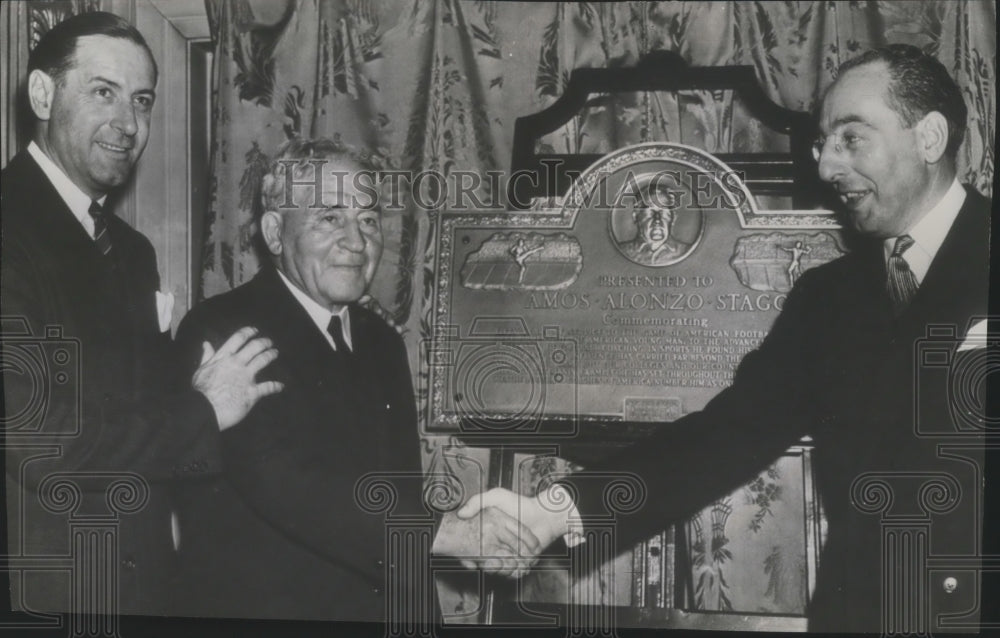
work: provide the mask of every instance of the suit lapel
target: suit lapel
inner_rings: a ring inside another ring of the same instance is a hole
[[[23,166],[25,183],[38,185],[37,189],[33,189],[30,194],[24,193],[33,200],[25,203],[25,208],[36,222],[39,229],[46,234],[47,238],[62,251],[74,256],[78,261],[85,260],[99,265],[98,257],[103,257],[95,243],[55,189],[45,174],[30,155],[25,152]]]
[[[334,427],[344,432],[345,437],[362,441],[371,425],[367,412],[369,406],[365,379],[369,378],[363,366],[367,365],[367,356],[360,356],[347,358],[335,352],[306,311],[294,297],[275,270],[269,267],[262,270],[254,280],[257,311],[262,320],[259,327],[264,334],[272,338],[279,353],[273,374],[268,376],[286,383],[289,398],[299,393],[302,401],[293,410],[312,411],[315,427]],[[363,341],[352,314],[352,337],[356,338],[355,345]]]
[[[358,400],[357,409],[368,416],[365,426],[367,430],[366,435],[373,438],[374,444],[372,452],[376,467],[384,469],[398,469],[384,467],[387,453],[396,444],[391,438],[396,435],[391,426],[392,403],[397,399],[387,390],[391,385],[385,376],[394,372],[390,367],[392,363],[384,361],[379,348],[377,327],[373,323],[377,319],[357,306],[352,304],[349,308],[354,349],[353,363],[355,374],[354,378],[359,381],[355,395]]]
[[[929,338],[928,328],[939,326],[945,331],[941,337],[946,347],[955,347],[964,335],[969,317],[986,310],[988,275],[988,207],[981,196],[970,192],[910,305],[898,319],[893,319],[884,286],[885,278],[884,254],[880,247],[866,258],[873,262],[877,258],[881,266],[880,276],[871,278],[882,287],[880,301],[889,329],[887,336],[892,347],[878,364],[879,371],[871,385],[876,391],[868,399],[872,409],[870,422],[879,434],[871,440],[871,454],[880,449],[891,457],[897,454],[906,454],[907,446],[914,443],[912,431],[916,418],[912,384],[919,382],[917,371],[918,342]],[[875,272],[874,263],[869,263],[868,270]],[[956,330],[953,338],[948,332],[953,326]]]
[[[30,189],[24,186],[11,188],[13,195],[10,207],[5,205],[4,215],[17,215],[22,217],[21,221],[37,239],[37,250],[52,257],[42,257],[41,261],[54,269],[55,277],[71,295],[87,299],[87,303],[74,305],[80,311],[95,316],[95,321],[102,322],[106,320],[102,309],[120,307],[123,301],[120,284],[111,281],[114,264],[101,254],[95,243],[65,203],[47,177],[31,156],[25,152],[14,159],[8,169],[11,182],[34,185]]]
[[[274,341],[279,350],[278,364],[288,370],[289,375],[304,387],[317,381],[317,373],[329,365],[333,351],[306,311],[288,289],[274,268],[264,266],[254,280],[258,309],[264,321],[261,327]]]
[[[910,339],[925,336],[927,324],[945,324],[957,326],[957,338],[963,336],[969,318],[975,315],[984,315],[987,310],[989,266],[988,244],[989,230],[988,206],[985,199],[967,188],[967,198],[933,261],[910,306],[901,318],[901,336]]]
[[[986,309],[989,267],[988,242],[989,233],[988,202],[977,193],[967,189],[967,198],[909,306],[897,320],[893,320],[886,285],[886,267],[881,242],[865,242],[855,250],[859,274],[855,283],[858,299],[864,300],[856,306],[861,313],[872,312],[886,322],[886,326],[893,330],[897,341],[911,343],[913,339],[925,336],[928,323],[957,325],[960,333],[965,330],[968,319],[975,315],[985,315]]]
[[[26,218],[25,222],[36,230],[43,239],[40,245],[49,246],[57,257],[56,263],[69,265],[61,275],[72,286],[80,290],[93,290],[99,281],[103,281],[110,271],[110,264],[97,248],[95,243],[65,203],[47,177],[31,156],[25,152],[19,169],[24,175],[16,179],[27,184],[36,184],[36,188],[18,193],[26,200],[21,202],[20,209]]]

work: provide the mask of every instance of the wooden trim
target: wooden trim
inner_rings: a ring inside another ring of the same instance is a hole
[[[677,53],[669,51],[655,51],[644,57],[632,68],[588,68],[574,70],[563,94],[545,110],[516,119],[510,175],[525,171],[538,176],[536,181],[510,179],[508,190],[509,207],[516,210],[528,209],[532,198],[564,195],[571,185],[574,173],[582,172],[601,156],[590,154],[543,155],[535,152],[535,141],[567,123],[585,107],[589,95],[596,93],[618,93],[644,91],[724,90],[736,93],[753,116],[772,129],[789,135],[790,153],[747,153],[718,155],[719,159],[742,172],[752,193],[763,195],[790,195],[797,200],[801,194],[814,190],[815,180],[811,157],[812,119],[808,113],[787,109],[773,102],[761,88],[752,66],[692,67]]]

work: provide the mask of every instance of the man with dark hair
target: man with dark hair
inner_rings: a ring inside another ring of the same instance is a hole
[[[159,613],[167,611],[174,558],[167,481],[219,470],[219,430],[236,425],[259,398],[280,390],[280,383],[256,383],[255,374],[277,356],[275,349],[250,328],[241,329],[216,350],[205,344],[199,364],[179,392],[167,392],[171,359],[169,300],[160,293],[155,254],[150,241],[108,211],[107,195],[127,181],[146,144],[155,94],[156,66],[140,33],[114,14],[95,12],[69,18],[46,33],[29,58],[28,97],[35,120],[33,142],[3,170],[2,223],[3,372],[9,550],[12,557],[73,558],[77,571],[29,570],[11,573],[12,607],[32,611]],[[73,537],[76,521],[102,517],[115,523],[111,547],[102,542],[100,550]]]
[[[936,111],[944,117],[948,126],[948,143],[944,153],[954,162],[963,141],[967,125],[967,107],[959,88],[941,62],[915,47],[906,45],[891,45],[870,50],[844,63],[839,70],[840,76],[861,66],[882,63],[888,74],[886,101],[897,114],[905,127],[912,127],[929,112]]]
[[[822,100],[815,152],[820,177],[837,191],[848,224],[860,237],[854,252],[800,275],[766,339],[740,362],[732,383],[703,408],[663,427],[648,439],[586,469],[598,472],[633,472],[647,489],[643,506],[616,516],[616,538],[622,547],[665,525],[683,519],[752,478],[805,434],[813,437],[815,479],[829,525],[809,614],[809,630],[927,632],[938,629],[938,614],[949,613],[974,624],[978,606],[978,571],[984,416],[954,402],[953,391],[973,396],[982,388],[953,388],[917,355],[928,347],[959,371],[985,348],[991,202],[956,180],[956,154],[964,131],[965,109],[959,88],[936,59],[912,47],[894,44],[847,63]],[[532,499],[496,489],[469,503],[458,515],[467,516],[484,504],[518,512],[543,546],[568,532],[573,517],[607,514],[602,486],[583,476],[569,479]],[[882,518],[928,528],[926,535],[889,526]],[[569,490],[574,507],[549,507]],[[926,556],[954,559],[928,571]]]
[[[294,140],[279,150],[262,184],[263,213],[258,226],[270,260],[249,283],[197,305],[182,322],[177,338],[191,368],[197,365],[199,344],[206,340],[215,343],[235,327],[251,321],[283,354],[266,374],[286,388],[279,396],[262,400],[240,426],[222,433],[225,470],[221,478],[180,485],[178,498],[184,615],[386,622],[389,603],[406,619],[427,619],[419,605],[433,599],[425,565],[414,565],[405,548],[397,548],[396,563],[389,562],[385,518],[365,511],[356,496],[356,485],[365,474],[396,475],[393,515],[424,517],[417,417],[405,345],[397,332],[374,313],[357,304],[372,282],[383,249],[382,216],[373,192],[375,159],[331,140]],[[519,535],[531,535],[503,512],[488,511],[482,526],[506,539],[505,554],[512,555]],[[386,580],[391,572],[412,581],[390,601]]]
[[[105,12],[86,12],[58,23],[48,31],[31,52],[28,67],[28,73],[39,69],[57,81],[63,80],[67,71],[74,65],[77,41],[80,37],[91,36],[104,36],[114,39],[126,40],[140,47],[148,57],[152,67],[154,83],[158,75],[158,67],[153,55],[141,33],[127,21],[116,15]]]

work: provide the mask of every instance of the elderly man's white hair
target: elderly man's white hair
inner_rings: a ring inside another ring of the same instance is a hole
[[[326,138],[307,139],[296,137],[281,146],[272,160],[268,171],[263,178],[261,188],[261,198],[264,210],[282,210],[287,167],[291,166],[293,179],[297,182],[308,178],[315,169],[314,160],[346,161],[374,174],[386,169],[386,160],[380,155],[355,148],[339,141]],[[290,164],[291,159],[296,164]]]

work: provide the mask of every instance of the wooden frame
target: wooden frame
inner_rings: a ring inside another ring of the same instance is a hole
[[[805,206],[803,195],[815,191],[817,180],[813,166],[811,146],[815,131],[810,114],[787,109],[774,103],[762,90],[752,66],[692,67],[674,51],[655,51],[645,56],[632,68],[590,68],[574,70],[563,94],[552,105],[540,112],[518,118],[515,123],[511,168],[512,176],[522,172],[534,174],[538,180],[511,179],[507,193],[511,209],[528,209],[532,198],[565,195],[573,178],[601,157],[597,154],[540,154],[535,152],[536,141],[567,123],[585,106],[589,94],[596,93],[620,93],[642,91],[733,90],[754,116],[773,130],[789,135],[790,153],[720,153],[715,156],[735,170],[744,173],[746,184],[755,195],[791,195],[796,208]]]

